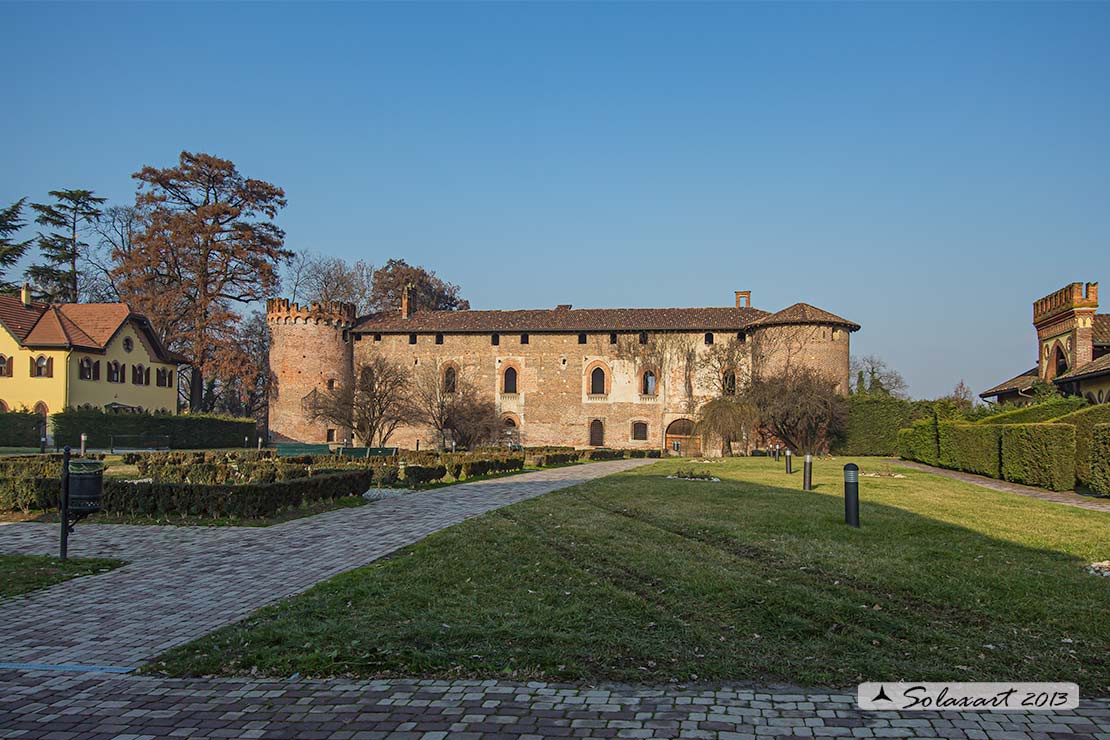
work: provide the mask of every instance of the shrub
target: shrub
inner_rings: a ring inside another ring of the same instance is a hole
[[[935,416],[938,412],[934,402],[924,401],[910,401],[892,398],[873,398],[854,396],[850,399],[848,417],[844,434],[833,442],[829,450],[835,455],[890,455],[900,452],[898,431],[920,419]],[[942,416],[948,416],[946,411]]]
[[[1020,424],[1039,423],[1053,420],[1076,411],[1087,406],[1087,401],[1079,396],[1055,398],[1042,402],[1006,411],[980,419],[977,423],[984,424]]]
[[[624,454],[623,450],[603,449],[594,449],[590,450],[585,453],[585,459],[593,461],[624,459]]]
[[[25,409],[16,411],[0,412],[0,446],[9,447],[38,447],[40,443],[39,426],[42,420],[41,416]]]
[[[1110,495],[1110,424],[1098,424],[1093,427],[1090,457],[1090,487],[1097,493]]]
[[[1002,426],[1002,474],[1005,480],[1057,490],[1068,490],[1073,488],[1075,480],[1075,427],[1067,424],[1040,423],[1036,424],[1012,424]]]
[[[1092,485],[1092,446],[1094,429],[1096,425],[1110,423],[1110,404],[1102,404],[1082,409],[1073,413],[1053,419],[1053,423],[1071,425],[1075,427],[1075,471],[1077,480],[1081,483],[1090,486]]]
[[[414,488],[426,483],[437,481],[443,478],[447,473],[446,467],[442,464],[426,465],[419,465],[407,464],[404,468],[403,475],[403,479],[407,485]]]
[[[198,449],[243,446],[245,437],[251,445],[256,439],[256,424],[254,420],[206,414],[189,414],[113,413],[95,409],[70,409],[51,415],[56,446],[79,446],[82,431],[88,435],[87,446],[106,448],[110,446],[112,436],[128,435],[137,436],[167,436],[170,447],[180,449]]]
[[[946,421],[938,424],[938,464],[943,467],[997,478],[1001,477],[1001,455],[1000,450],[1002,426],[973,424]]]
[[[906,431],[905,435],[899,434],[901,456],[907,459],[916,461],[931,465],[937,465],[939,456],[938,447],[938,423],[935,416],[931,416],[913,423]]]
[[[565,464],[578,461],[580,455],[576,452],[559,452],[556,451],[547,453],[531,455],[528,459],[528,465],[531,467],[543,467],[555,465]]]

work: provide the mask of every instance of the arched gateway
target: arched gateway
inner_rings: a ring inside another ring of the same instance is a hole
[[[694,435],[694,426],[692,420],[683,418],[671,422],[666,429],[666,446],[671,452],[681,456],[694,457],[701,455],[701,443],[700,438]]]

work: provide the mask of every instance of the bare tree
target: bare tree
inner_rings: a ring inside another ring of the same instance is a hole
[[[878,397],[908,398],[908,385],[900,373],[893,369],[881,358],[875,355],[853,356],[850,362],[850,374],[856,377],[855,393]],[[861,382],[866,382],[866,388],[861,387]]]
[[[449,426],[456,442],[469,450],[484,444],[493,444],[499,442],[504,429],[495,404],[491,398],[481,395],[470,383],[460,386],[450,407]]]
[[[759,412],[751,402],[742,398],[720,397],[707,402],[699,408],[694,430],[701,438],[706,448],[714,439],[721,444],[721,452],[723,456],[731,456],[733,442],[746,442],[753,437],[759,422]]]
[[[398,427],[412,419],[411,405],[408,396],[410,373],[403,365],[374,355],[356,368],[354,381],[331,390],[316,389],[305,398],[303,407],[311,420],[328,422],[338,427],[351,430],[364,445],[373,446],[375,441],[383,447]]]
[[[81,300],[85,302],[117,302],[121,300],[112,272],[120,261],[128,258],[132,251],[133,236],[144,229],[141,212],[134,206],[116,206],[106,207],[92,226],[97,237],[83,248],[79,254],[82,277]]]
[[[424,365],[415,372],[409,395],[414,421],[426,425],[438,435],[440,448],[446,448],[451,431],[451,414],[459,384],[458,370],[452,366],[439,368],[429,365]],[[454,377],[448,377],[449,373],[454,373]]]
[[[371,307],[374,269],[372,265],[361,260],[349,263],[338,257],[319,256],[315,258],[307,265],[302,290],[308,301],[331,302],[335,301],[354,304],[359,315],[369,313]]]
[[[843,430],[847,416],[846,400],[837,392],[836,382],[815,370],[807,367],[792,367],[777,375],[754,377],[746,390],[744,398],[758,410],[762,424],[791,448],[800,454],[811,454],[825,450],[831,439]]]
[[[451,365],[444,367],[423,366],[415,375],[410,392],[413,420],[429,427],[438,435],[441,448],[445,448],[450,441],[467,448],[499,442],[504,429],[495,404],[492,399],[482,393],[457,367]]]

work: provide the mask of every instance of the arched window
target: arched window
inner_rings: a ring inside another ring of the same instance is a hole
[[[736,376],[735,371],[731,369],[726,369],[722,376],[722,390],[725,395],[735,395],[737,391]]]
[[[650,370],[643,372],[641,386],[641,395],[656,395],[656,377],[654,372]]]
[[[0,355],[0,377],[12,377],[14,368],[14,358]]]
[[[509,417],[505,417],[503,420],[503,426],[508,429],[515,429],[517,425],[513,418]]]
[[[648,425],[644,422],[634,422],[632,425],[632,440],[643,441],[648,440]]]
[[[32,377],[48,378],[53,376],[53,359],[41,355],[37,358],[33,358],[31,362],[31,373]]]
[[[704,336],[704,345],[714,345],[714,336],[712,332],[707,332]]]
[[[44,402],[40,401],[35,404],[33,408],[33,412],[38,415],[43,417],[45,419],[48,415],[48,408]]]
[[[1054,377],[1060,376],[1068,371],[1068,359],[1061,346],[1057,344],[1055,352],[1054,365]]]
[[[89,358],[82,358],[79,363],[79,379],[86,380],[92,380],[92,360]]]
[[[144,381],[146,377],[145,369],[142,364],[132,366],[132,384],[139,385],[144,385]]]
[[[510,366],[505,369],[503,375],[503,383],[502,392],[506,394],[517,394],[517,370]]]
[[[117,383],[122,382],[123,372],[123,366],[117,361],[108,362],[107,369],[107,381]]]
[[[456,393],[457,383],[457,372],[455,368],[449,365],[444,372],[443,385],[444,393],[451,394]]]
[[[0,413],[5,413],[9,411],[9,408],[7,404],[2,400],[0,400]]]
[[[590,446],[598,447],[604,445],[604,423],[600,420],[596,419],[591,422],[589,428],[589,442]]]
[[[606,377],[604,369],[600,367],[595,367],[591,373],[590,380],[590,395],[606,395]]]

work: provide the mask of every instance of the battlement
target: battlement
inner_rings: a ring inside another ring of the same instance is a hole
[[[1033,307],[1033,323],[1037,325],[1060,314],[1077,309],[1088,309],[1092,311],[1098,307],[1098,282],[1086,283],[1074,282],[1034,302]]]
[[[268,323],[279,324],[297,323],[332,324],[346,328],[353,326],[356,316],[355,304],[339,302],[313,302],[305,307],[298,303],[292,303],[286,298],[271,298],[266,301],[266,316]]]

